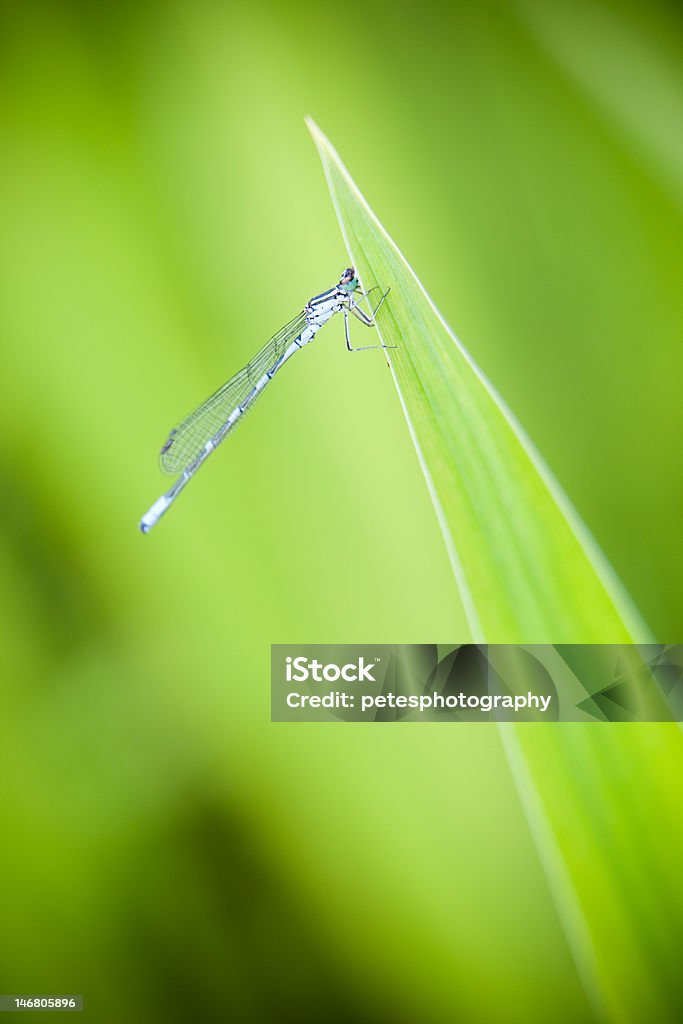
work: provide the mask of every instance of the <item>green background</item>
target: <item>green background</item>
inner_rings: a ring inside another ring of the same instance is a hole
[[[358,6],[194,3],[25,3],[0,6],[0,443],[1,501],[0,990],[30,994],[82,992],[93,1020],[593,1021],[602,971],[587,942],[583,955],[541,867],[538,833],[516,791],[499,733],[492,726],[389,728],[269,724],[270,643],[456,642],[467,639],[465,621],[421,474],[382,353],[347,354],[340,323],[332,323],[284,373],[267,397],[149,538],[136,531],[138,518],[165,487],[155,457],[169,427],[238,368],[313,294],[334,283],[347,258],[304,114],[320,124],[451,324],[521,420],[617,570],[659,642],[681,640],[683,356],[683,12],[675,3],[586,2],[374,3]],[[681,764],[680,732],[672,725],[663,748],[638,735],[651,770],[606,777],[605,806],[569,810],[561,842],[575,853],[620,833],[637,860],[642,834],[674,864],[681,843],[647,814],[650,785],[674,786]],[[671,955],[681,894],[656,877],[643,914],[661,913],[661,956]],[[659,1001],[608,1013],[612,1020],[675,1019],[673,970]],[[610,773],[608,757],[575,769]],[[586,899],[596,881],[585,853]],[[621,935],[609,935],[617,963]]]

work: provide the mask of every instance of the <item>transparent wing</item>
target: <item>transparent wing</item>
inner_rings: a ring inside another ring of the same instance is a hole
[[[199,457],[208,441],[213,440],[219,443],[245,416],[241,414],[228,430],[224,429],[231,414],[240,406],[244,406],[244,413],[250,409],[261,392],[254,389],[257,381],[277,364],[293,339],[300,335],[306,322],[306,315],[303,311],[300,315],[284,327],[264,346],[250,362],[171,431],[160,453],[160,466],[165,473],[175,475],[181,473]]]

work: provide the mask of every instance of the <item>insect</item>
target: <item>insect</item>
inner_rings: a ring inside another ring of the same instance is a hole
[[[355,268],[349,267],[343,273],[338,283],[319,295],[310,299],[301,313],[272,337],[250,362],[171,431],[160,452],[160,466],[165,473],[180,476],[170,489],[155,502],[142,518],[139,525],[143,533],[148,533],[165,513],[208,458],[241,421],[282,366],[297,352],[312,341],[322,326],[339,312],[343,313],[347,348],[351,351],[396,347],[382,344],[352,349],[349,331],[349,314],[353,315],[366,326],[375,327],[375,317],[391,289],[386,289],[370,316],[361,308],[358,300],[366,298],[375,288],[363,293]]]

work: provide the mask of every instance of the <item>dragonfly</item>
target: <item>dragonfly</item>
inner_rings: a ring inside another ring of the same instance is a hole
[[[173,429],[161,449],[159,458],[162,472],[179,477],[171,488],[153,504],[141,519],[139,527],[144,534],[148,533],[168,510],[209,457],[244,418],[276,374],[292,356],[313,340],[318,332],[332,317],[341,312],[344,318],[346,345],[349,351],[364,351],[397,347],[383,344],[352,348],[350,339],[349,316],[353,315],[366,327],[376,327],[376,317],[390,290],[384,292],[373,310],[369,314],[358,304],[379,288],[362,291],[357,273],[352,266],[342,272],[339,283],[309,300],[301,313],[274,335],[252,360]]]

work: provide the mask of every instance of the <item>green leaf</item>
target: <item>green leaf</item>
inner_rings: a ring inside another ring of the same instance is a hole
[[[377,285],[392,290],[378,317],[378,331],[383,343],[397,347],[386,352],[412,438],[438,518],[474,641],[502,643],[619,643],[652,639],[617,578],[518,422],[439,313],[411,266],[373,213],[332,146],[311,120],[307,122],[319,151],[332,198],[351,261],[358,270],[364,288]]]
[[[374,215],[326,137],[309,121],[351,259],[365,285],[392,286],[389,297],[378,316],[378,332],[385,344],[398,346],[386,352],[408,425],[436,511],[475,640],[497,643],[607,643],[648,641],[649,633],[593,539],[515,418],[440,315],[410,265]],[[674,950],[681,947],[680,914],[672,908],[680,892],[676,852],[682,840],[678,789],[667,777],[666,765],[680,762],[683,737],[677,724],[656,723],[632,726],[569,723],[554,725],[501,725],[499,734],[577,970],[596,1017],[616,1022],[675,1021],[680,984]]]

